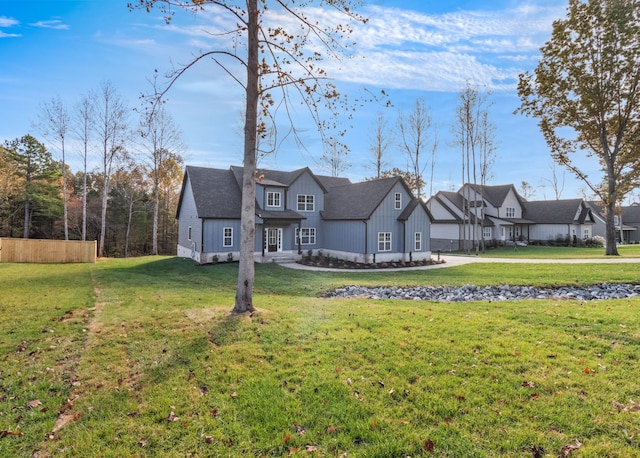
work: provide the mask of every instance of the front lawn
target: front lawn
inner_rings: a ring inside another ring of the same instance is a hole
[[[528,258],[537,259],[597,259],[606,258],[604,248],[559,247],[531,245],[527,246],[508,247],[504,246],[485,250],[485,253],[480,253],[480,257]],[[631,244],[629,245],[621,245],[617,246],[620,257],[640,258],[640,244]]]
[[[0,356],[0,456],[78,457],[273,456],[319,457],[352,456],[529,457],[533,456],[610,457],[640,456],[636,437],[640,430],[640,380],[637,376],[640,341],[639,298],[596,302],[552,301],[449,303],[320,298],[328,289],[347,284],[409,285],[516,284],[554,285],[638,281],[637,264],[540,265],[478,264],[424,271],[328,272],[293,271],[277,265],[256,265],[255,305],[259,310],[250,316],[231,316],[237,264],[198,266],[186,259],[151,257],[69,266],[0,264]]]

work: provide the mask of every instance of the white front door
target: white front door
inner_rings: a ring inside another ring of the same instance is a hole
[[[265,237],[267,252],[271,253],[274,252],[280,252],[282,249],[282,228],[265,228]]]

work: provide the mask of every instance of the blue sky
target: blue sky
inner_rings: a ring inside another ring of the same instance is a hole
[[[536,189],[533,199],[555,198],[547,179],[551,176],[552,160],[534,119],[512,114],[519,105],[516,89],[518,73],[536,68],[540,48],[550,36],[552,21],[565,16],[566,0],[369,0],[358,11],[371,19],[367,25],[356,27],[357,58],[338,64],[325,65],[341,91],[355,94],[364,87],[372,91],[386,90],[393,104],[391,109],[372,104],[358,110],[345,140],[351,151],[346,175],[355,182],[375,173],[368,167],[373,124],[378,112],[382,111],[390,127],[394,127],[398,109],[408,114],[418,98],[424,98],[438,131],[439,144],[432,190],[458,189],[461,183],[460,154],[451,143],[451,126],[459,95],[466,81],[491,91],[490,115],[496,126],[498,146],[491,184],[516,184],[526,181]],[[30,133],[44,140],[33,126],[43,102],[59,96],[71,111],[81,96],[97,88],[101,81],[112,81],[132,108],[139,106],[139,95],[150,90],[149,80],[156,68],[161,73],[189,60],[193,53],[214,45],[215,39],[205,33],[208,25],[221,20],[213,14],[178,14],[170,26],[165,25],[159,12],[128,11],[126,0],[32,0],[28,1],[0,0],[0,142]],[[240,122],[244,99],[236,83],[211,64],[200,64],[183,76],[168,94],[167,108],[181,130],[187,148],[183,156],[189,165],[224,167],[241,164],[242,140]],[[302,111],[298,113],[305,146],[304,151],[291,142],[282,144],[276,155],[260,162],[261,167],[288,170],[308,166],[317,171],[322,149],[319,137]],[[566,181],[561,198],[580,197],[584,186],[558,167],[557,175]],[[390,147],[387,160],[399,168],[406,168],[406,160],[398,148]],[[69,162],[74,171],[81,168],[79,156],[68,152]],[[584,163],[584,168],[597,175],[597,165]]]

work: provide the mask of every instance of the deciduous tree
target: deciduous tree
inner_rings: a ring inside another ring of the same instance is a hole
[[[243,89],[245,96],[243,167],[240,250],[239,268],[234,313],[253,311],[255,216],[255,193],[257,138],[271,131],[267,123],[274,120],[279,110],[283,111],[290,124],[294,125],[292,112],[295,102],[306,106],[324,141],[327,137],[323,132],[336,126],[335,121],[327,122],[321,115],[321,107],[326,107],[330,113],[344,112],[343,98],[320,64],[326,58],[342,58],[351,44],[351,21],[364,20],[353,12],[351,0],[302,0],[295,2],[279,0],[138,0],[129,4],[130,8],[140,8],[148,11],[158,4],[169,21],[173,15],[171,8],[175,6],[197,12],[212,8],[231,17],[236,27],[218,30],[211,24],[211,35],[228,37],[228,48],[201,52],[190,63],[170,73],[167,89],[187,70],[204,59],[209,59],[224,69]],[[347,24],[331,23],[332,12],[340,12]],[[242,75],[234,65],[239,63],[244,70]]]
[[[569,0],[566,18],[554,21],[551,39],[541,48],[542,55],[534,72],[521,74],[518,89],[522,104],[517,111],[538,118],[540,128],[555,160],[579,177],[604,203],[606,218],[606,255],[618,255],[614,219],[616,205],[637,185],[640,174],[639,156],[640,150],[640,2],[624,0]],[[604,175],[593,177],[574,158],[580,152],[598,159]]]
[[[68,202],[66,150],[66,140],[70,125],[70,117],[66,108],[59,97],[54,97],[48,101],[43,102],[39,119],[38,125],[44,136],[51,138],[58,143],[61,161],[61,190],[63,206],[63,216],[64,234],[65,240],[69,240],[67,200]]]
[[[386,157],[389,147],[394,143],[393,138],[389,130],[387,121],[382,113],[379,112],[374,123],[370,140],[370,145],[369,149],[372,155],[370,163],[376,174],[376,178],[381,178],[381,174],[389,164],[389,163]]]
[[[142,146],[145,152],[149,173],[153,183],[153,223],[152,246],[152,254],[158,255],[158,224],[159,216],[161,176],[168,160],[180,156],[184,149],[182,141],[182,135],[171,116],[163,106],[146,112],[142,118],[139,129],[142,139]]]
[[[110,178],[115,160],[125,152],[125,143],[128,133],[128,110],[120,94],[114,84],[108,81],[103,81],[91,96],[92,109],[95,116],[94,127],[97,141],[99,145],[100,166],[103,179],[102,188],[101,223],[100,238],[98,250],[98,256],[103,256],[107,221],[107,208],[109,193]]]
[[[428,147],[429,133],[432,123],[430,111],[426,106],[423,98],[417,99],[413,110],[407,115],[400,111],[398,114],[398,128],[400,139],[400,148],[407,159],[414,177],[410,182],[415,183],[424,182],[423,173],[429,163],[425,154]],[[412,188],[414,195],[420,200],[423,188]]]

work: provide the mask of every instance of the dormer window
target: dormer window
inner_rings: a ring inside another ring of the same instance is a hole
[[[267,202],[266,206],[269,207],[280,207],[281,205],[281,193],[279,192],[267,192]]]
[[[401,193],[397,192],[396,194],[395,192],[395,204],[394,208],[399,211],[402,207],[402,197]]]
[[[507,218],[511,218],[515,217],[515,208],[511,207],[507,207],[506,210],[506,216]]]

